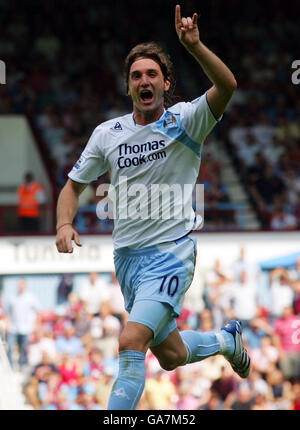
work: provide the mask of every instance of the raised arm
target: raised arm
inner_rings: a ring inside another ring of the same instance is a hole
[[[177,5],[175,11],[175,28],[180,41],[187,50],[197,61],[201,66],[204,72],[212,82],[213,86],[207,91],[207,101],[215,117],[218,118],[223,114],[237,86],[237,84],[234,76],[227,66],[211,51],[200,41],[199,32],[197,22],[198,16],[195,12],[192,17],[181,17],[180,5]]]
[[[86,188],[87,184],[81,184],[70,179],[66,183],[59,196],[57,204],[57,223],[56,227],[57,229],[56,244],[57,248],[60,253],[73,253],[72,241],[73,239],[77,246],[82,246],[80,242],[78,233],[76,231],[72,226],[72,223],[77,211],[78,207],[78,202],[79,196],[84,189]]]

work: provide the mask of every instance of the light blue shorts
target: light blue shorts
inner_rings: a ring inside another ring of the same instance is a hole
[[[186,236],[178,240],[140,249],[120,248],[114,251],[114,259],[116,271],[116,275],[121,287],[125,302],[125,308],[130,314],[128,321],[138,322],[150,328],[154,334],[154,340],[152,346],[159,345],[177,326],[175,319],[180,314],[184,296],[193,279],[196,256],[196,240]]]

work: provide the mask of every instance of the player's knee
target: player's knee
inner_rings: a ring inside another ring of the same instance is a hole
[[[142,352],[145,352],[148,346],[146,342],[144,340],[142,336],[136,335],[122,334],[119,340],[119,352],[121,351],[130,350],[134,350]]]
[[[177,354],[173,354],[168,357],[162,358],[159,360],[160,364],[160,365],[164,370],[171,371],[183,364],[186,358],[186,354],[184,355],[183,353],[179,352],[175,353]]]
[[[165,362],[160,362],[160,366],[165,370],[167,371],[171,371],[177,368],[178,366],[178,364],[177,363]]]
[[[161,367],[165,370],[170,371],[171,371],[177,368],[181,363],[178,361],[166,361],[164,362],[160,362]]]
[[[128,337],[130,336],[122,335],[121,336],[119,340],[119,352],[121,351],[133,349],[130,347],[135,344],[134,339],[130,338]]]
[[[130,350],[134,350],[146,353],[152,341],[153,337],[153,333],[151,329],[141,324],[133,322],[128,322],[123,331],[120,337],[119,342],[119,351]]]

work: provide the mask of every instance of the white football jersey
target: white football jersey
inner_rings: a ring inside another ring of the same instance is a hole
[[[203,141],[217,122],[209,107],[205,94],[191,102],[181,102],[165,110],[159,120],[144,126],[136,124],[132,113],[105,122],[96,127],[79,159],[67,176],[74,181],[81,183],[90,183],[109,170],[111,175],[111,190],[109,194],[114,202],[114,224],[113,239],[115,248],[126,247],[139,248],[178,239],[197,227],[194,222],[195,216],[192,206],[192,194],[199,172]]]

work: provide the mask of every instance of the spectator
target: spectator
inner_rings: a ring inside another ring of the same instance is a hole
[[[254,394],[262,394],[263,396],[267,396],[268,394],[268,388],[269,390],[268,383],[263,378],[262,374],[252,369],[249,380],[248,379],[250,389],[252,390]]]
[[[56,37],[49,24],[47,24],[47,26],[43,32],[36,40],[33,48],[36,52],[45,56],[48,60],[53,61],[58,53],[61,47],[61,44],[58,38]]]
[[[247,272],[248,267],[249,269],[249,264],[246,262],[245,257],[245,250],[244,246],[240,246],[239,251],[239,255],[232,265],[233,277],[234,281],[236,282],[240,282],[241,280],[241,275],[243,271],[246,271]]]
[[[267,400],[265,395],[261,393],[257,393],[254,399],[253,405],[252,405],[250,409],[253,410],[270,410],[274,409],[272,403]]]
[[[120,334],[121,328],[121,324],[118,318],[117,318],[111,314],[110,303],[104,302],[101,309],[99,317],[93,317],[92,323],[93,325],[93,320],[98,319],[101,327],[102,336],[94,342],[95,344],[100,350],[104,358],[106,358],[113,355],[113,351],[118,347],[118,339]]]
[[[67,321],[64,324],[64,335],[60,336],[56,339],[56,347],[58,352],[64,354],[68,353],[69,354],[73,357],[77,355],[83,355],[84,353],[84,348],[82,343],[80,339],[75,336],[75,331],[74,327],[71,322]]]
[[[272,328],[259,317],[255,318],[249,322],[248,326],[245,327],[243,331],[244,338],[246,339],[247,343],[249,346],[250,350],[252,350],[260,348],[261,340],[264,337],[268,334],[273,333],[273,332]]]
[[[277,132],[277,136],[278,140],[283,141],[284,141],[295,138],[299,138],[300,136],[300,128],[298,123],[293,121],[289,121],[287,117],[282,115],[283,116],[279,116],[278,121],[279,126]]]
[[[279,159],[282,154],[284,154],[285,150],[284,145],[274,135],[271,141],[267,146],[263,148],[263,155],[266,160],[268,160],[268,163],[275,168],[278,164]]]
[[[75,314],[74,326],[75,332],[75,336],[77,336],[82,342],[84,346],[87,346],[91,344],[92,340],[91,333],[90,334],[91,326],[91,322],[92,316],[89,314],[83,309],[78,309]]]
[[[284,184],[285,182],[286,190],[287,204],[291,205],[293,206],[297,204],[299,192],[300,192],[300,177],[296,175],[298,174],[297,173],[296,169],[290,168],[286,173],[283,178]]]
[[[221,369],[221,374],[219,378],[214,381],[213,382],[211,387],[212,391],[218,394],[220,399],[220,400],[225,401],[228,395],[235,390],[237,383],[232,373],[231,369],[227,366],[223,366]]]
[[[52,327],[47,324],[42,325],[40,323],[33,333],[28,347],[28,364],[33,367],[42,361],[42,356],[43,352],[46,352],[50,360],[55,361],[56,355],[57,354],[56,349],[55,342],[53,336]]]
[[[199,409],[206,410],[224,410],[224,406],[223,402],[219,393],[212,391],[211,390],[210,395],[208,402]]]
[[[79,397],[78,401],[83,410],[101,410],[103,409],[100,404],[96,401],[96,396],[95,398],[96,392],[95,384],[89,383],[87,384],[86,384],[82,387],[82,391]]]
[[[220,261],[216,259],[214,268],[206,273],[206,281],[204,291],[204,298],[207,307],[211,310],[215,326],[221,328],[223,324],[226,313],[226,308],[228,308],[228,296],[232,283],[232,281],[228,274],[224,273],[224,271],[221,267]]]
[[[47,384],[53,373],[58,373],[58,369],[49,357],[47,353],[43,350],[41,362],[36,365],[33,370],[30,378],[24,389],[26,395],[28,400],[32,406],[36,409],[41,409],[42,406],[41,401],[41,392],[45,393],[44,392],[47,387]]]
[[[270,120],[269,116],[263,112],[258,119],[258,121],[255,125],[251,127],[251,131],[261,148],[265,148],[269,146],[276,135],[277,129],[272,123]]]
[[[61,389],[57,392],[56,399],[56,404],[53,409],[56,410],[81,410],[84,409],[80,407],[77,403],[73,402],[72,401],[68,395],[69,394]],[[52,409],[51,406],[50,409]]]
[[[97,348],[93,347],[90,351],[89,355],[89,359],[83,364],[83,374],[93,379],[94,380],[100,380],[100,379],[104,372],[104,368],[102,356],[101,351]]]
[[[176,410],[194,410],[198,409],[199,404],[199,400],[192,394],[192,386],[185,385],[187,386],[183,387],[179,387],[178,392],[178,398],[176,404]]]
[[[292,387],[292,410],[300,410],[300,382],[298,381],[294,383]]]
[[[285,211],[283,206],[281,205],[276,207],[275,207],[272,214],[270,226],[272,230],[293,230],[295,229],[297,225],[297,221],[295,216],[291,213],[289,213]]]
[[[300,346],[299,337],[300,317],[294,314],[292,306],[286,306],[281,317],[277,318],[274,323],[274,345],[279,349],[279,356],[280,368],[283,374],[286,379],[296,378],[300,378]]]
[[[199,363],[198,366],[201,370],[202,374],[205,375],[205,378],[212,382],[221,377],[222,371],[222,369],[226,363],[226,362],[222,356],[218,355],[210,357],[209,358],[209,359],[204,360]]]
[[[97,401],[103,408],[103,409],[107,409],[107,407],[112,387],[113,384],[112,375],[110,372],[106,371],[107,372],[101,375],[100,375],[98,380],[96,383],[96,388],[95,397]]]
[[[256,192],[252,195],[256,199],[261,198],[267,206],[272,205],[274,197],[282,195],[283,191],[285,190],[285,186],[281,178],[274,174],[273,167],[267,164],[262,174],[254,183],[255,188]]]
[[[62,305],[67,303],[69,294],[73,291],[73,279],[72,274],[63,274],[60,282],[57,289],[57,299],[56,301],[57,305]]]
[[[18,212],[20,227],[21,232],[38,232],[40,228],[40,213],[43,206],[42,206],[46,201],[46,197],[44,187],[40,184],[34,180],[34,176],[31,172],[25,173],[24,183],[19,186],[18,191]]]
[[[54,336],[55,339],[59,337],[64,335],[64,328],[65,322],[67,322],[68,321],[66,315],[66,309],[57,308],[55,311],[55,316],[52,329]]]
[[[109,285],[109,301],[111,308],[112,315],[116,317],[121,321],[122,321],[122,314],[127,311],[125,311],[124,303],[124,299],[121,290],[120,286],[116,277],[116,273],[112,273],[111,281]]]
[[[246,174],[248,184],[250,193],[252,193],[253,197],[258,201],[262,200],[262,198],[258,193],[256,189],[256,184],[263,180],[263,173],[267,164],[267,160],[268,160],[261,152],[257,152],[255,156],[254,163],[247,169]]]
[[[176,390],[175,386],[172,381],[169,374],[161,370],[157,373],[156,378],[150,378],[146,380],[145,391],[147,400],[150,406],[150,409],[159,410],[173,409],[175,405],[176,399]]]
[[[55,155],[56,147],[62,145],[63,135],[64,137],[65,132],[65,128],[63,127],[61,117],[56,113],[52,113],[51,116],[51,125],[44,130],[43,134],[43,138],[45,139],[48,149],[50,153],[50,158],[54,160],[55,162]]]
[[[282,315],[283,311],[286,306],[293,306],[293,303],[295,294],[292,288],[288,272],[283,268],[278,267],[270,272],[270,284],[271,302],[270,311],[272,319],[278,318]]]
[[[212,313],[210,309],[205,308],[200,314],[199,317],[199,327],[201,330],[202,331],[212,331],[214,326],[213,318],[212,317]]]
[[[56,409],[57,405],[57,396],[61,386],[62,386],[62,379],[60,374],[55,372],[52,372],[49,377],[47,385],[45,387],[44,393],[41,393],[41,389],[39,394],[41,398],[41,408],[44,409]]]
[[[244,384],[239,387],[237,394],[232,393],[231,399],[227,402],[232,410],[251,410],[252,406],[254,405],[255,399],[251,390],[248,386],[247,384]]]
[[[7,311],[9,320],[8,335],[7,342],[8,340],[8,357],[11,365],[15,367],[14,351],[17,344],[19,347],[19,365],[22,367],[27,364],[27,348],[29,335],[33,332],[37,316],[37,312],[39,309],[39,305],[36,297],[30,292],[26,291],[27,287],[25,279],[19,279],[17,286],[18,290],[16,295],[10,297],[7,306]]]
[[[39,383],[38,380],[35,376],[31,376],[26,384],[24,388],[24,392],[26,396],[27,402],[36,410],[42,409],[41,408],[41,403],[38,394]]]
[[[254,165],[255,161],[255,156],[258,152],[260,150],[260,146],[252,134],[248,134],[247,136],[246,134],[246,140],[244,145],[238,149],[238,155],[241,160],[244,167],[244,169],[246,169]]]
[[[0,299],[0,342],[4,341],[5,337],[5,333],[7,332],[7,322],[8,324],[7,318],[3,304],[1,301],[1,297]]]
[[[266,374],[271,365],[275,365],[278,359],[278,352],[277,348],[272,345],[272,339],[268,336],[263,336],[260,341],[260,347],[252,349],[251,357],[253,369],[255,369],[262,374]]]
[[[80,371],[78,363],[74,358],[75,357],[71,356],[67,353],[65,353],[62,359],[62,363],[59,365],[58,370],[62,378],[62,382],[67,384],[69,385],[73,384],[76,385],[78,384]]]
[[[84,282],[81,288],[79,295],[80,299],[84,302],[87,312],[95,316],[98,315],[101,308],[102,303],[109,300],[109,293],[108,286],[106,282],[102,280],[98,273],[92,271],[89,275],[89,279]]]
[[[255,280],[249,280],[247,273],[244,269],[240,275],[240,282],[233,283],[231,290],[229,294],[228,301],[232,304],[232,308],[231,319],[236,318],[242,322],[243,326],[247,326],[255,316],[257,312],[258,308],[258,297],[257,284]],[[230,310],[228,307],[227,311],[230,316]]]
[[[229,133],[229,138],[232,144],[237,148],[246,145],[247,137],[249,132],[249,128],[248,128],[244,117],[242,116],[238,116],[234,125],[230,128]]]
[[[290,269],[288,272],[290,283],[295,292],[294,305],[294,309],[296,314],[300,315],[300,257],[298,257],[297,260],[296,265],[295,267]]]
[[[292,387],[290,381],[284,380],[282,372],[278,368],[274,367],[270,367],[266,379],[268,386],[269,391],[268,396],[269,400],[271,400],[275,409],[280,410],[286,410],[290,409],[291,404],[292,392]]]
[[[52,372],[54,372],[59,373],[54,361],[50,358],[46,351],[42,351],[42,358],[40,362],[35,366],[32,372],[32,376],[33,376],[37,379],[39,383],[47,383]]]

